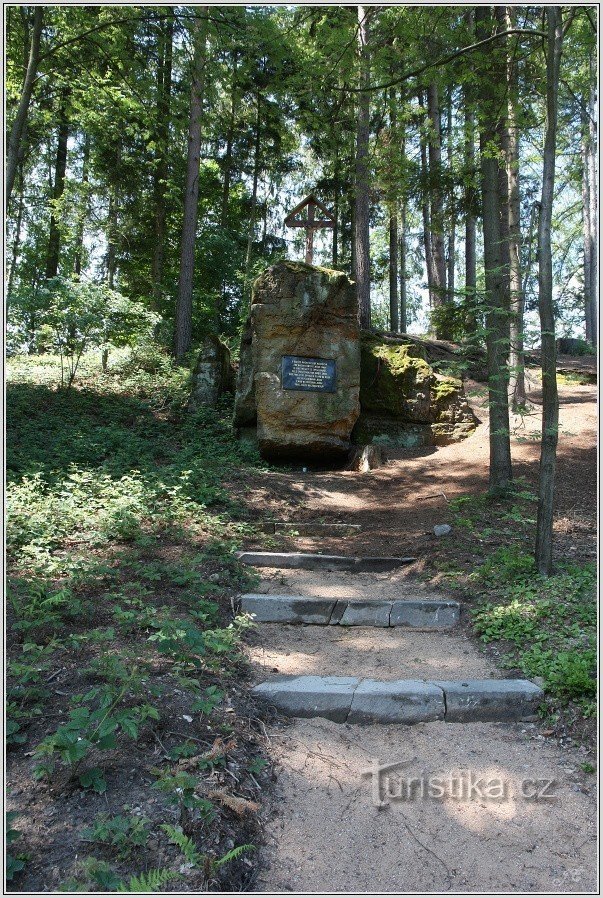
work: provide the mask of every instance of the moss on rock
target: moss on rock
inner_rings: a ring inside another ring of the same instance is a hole
[[[379,442],[407,447],[422,445],[441,444],[463,438],[475,429],[476,421],[464,396],[462,380],[436,374],[427,362],[426,348],[416,341],[406,342],[401,338],[365,333],[361,336],[361,372],[360,393],[361,415],[354,432],[356,442]]]

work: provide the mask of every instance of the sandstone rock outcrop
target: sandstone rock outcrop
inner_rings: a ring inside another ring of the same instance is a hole
[[[188,405],[189,411],[193,411],[202,406],[214,406],[220,397],[226,392],[232,392],[234,375],[231,365],[229,348],[216,336],[212,335],[206,337],[201,348],[192,377],[192,387]]]
[[[241,428],[256,424],[260,451],[267,457],[303,457],[324,459],[348,454],[352,429],[359,415],[360,363],[360,348],[356,292],[352,283],[342,273],[295,262],[283,261],[267,269],[254,283],[250,319],[243,334],[235,404],[234,426]]]
[[[361,414],[354,430],[353,439],[358,444],[373,442],[396,447],[409,448],[430,445],[444,445],[464,438],[474,432],[477,422],[464,395],[462,381],[437,374],[427,362],[425,349],[415,339],[411,342],[402,337],[363,332],[361,342],[361,383],[360,392]]]

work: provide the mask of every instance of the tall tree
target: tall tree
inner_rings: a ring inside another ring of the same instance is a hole
[[[154,176],[154,251],[152,261],[152,277],[154,302],[157,311],[160,307],[165,262],[166,224],[166,203],[168,171],[173,51],[174,18],[169,16],[160,20],[159,27],[157,75],[156,140],[156,147]]]
[[[483,223],[486,319],[486,339],[490,417],[489,438],[490,457],[489,482],[491,493],[504,493],[512,483],[508,397],[509,305],[507,256],[509,243],[505,252],[505,227],[508,232],[508,216],[506,200],[506,172],[503,179],[504,158],[503,145],[504,113],[501,94],[506,88],[505,58],[500,49],[489,50],[481,56],[480,87],[480,165]],[[492,7],[483,6],[476,9],[476,30],[478,39],[487,37],[491,32],[494,17]],[[500,191],[503,180],[505,191]]]
[[[553,273],[551,239],[551,227],[555,176],[559,75],[563,41],[562,13],[560,6],[550,6],[546,8],[547,26],[546,83],[546,124],[543,163],[542,187],[538,233],[539,264],[538,269],[538,299],[541,333],[542,392],[543,399],[541,455],[540,459],[539,488],[535,557],[536,564],[540,573],[548,577],[552,571],[553,508],[559,413],[557,385],[555,323],[553,300]]]
[[[598,290],[598,228],[597,205],[597,177],[596,170],[597,148],[596,119],[596,81],[594,67],[594,55],[591,51],[589,62],[589,81],[588,94],[582,118],[582,173],[584,278],[585,333],[587,341],[596,347],[598,324],[597,306]]]
[[[69,120],[68,109],[70,90],[65,85],[61,92],[58,120],[56,161],[55,165],[50,223],[46,264],[46,278],[53,278],[58,274],[61,248],[60,211],[59,205],[64,193],[67,161],[67,151],[69,132]]]
[[[370,188],[369,177],[370,98],[369,92],[365,90],[359,93],[357,104],[356,156],[355,165],[354,241],[355,249],[355,262],[354,275],[357,287],[360,321],[362,327],[367,328],[371,326],[370,275],[370,265],[369,216],[370,212],[369,195]],[[358,47],[360,78],[360,87],[368,88],[370,75],[369,62],[369,8],[358,5]]]
[[[435,304],[437,308],[446,302],[446,268],[444,226],[444,193],[442,185],[442,148],[439,92],[437,83],[433,81],[427,86],[427,107],[429,122],[429,135],[428,142],[430,187],[431,197],[431,216],[430,223],[433,266],[432,274],[434,278],[433,289]],[[446,336],[439,325],[436,334],[438,338]]]
[[[22,145],[33,88],[36,77],[40,55],[40,46],[43,23],[44,6],[35,6],[34,11],[33,24],[31,32],[31,41],[28,62],[18,107],[11,129],[7,147],[5,189],[5,202],[8,209],[13,189],[19,161],[22,150]]]
[[[205,80],[208,7],[197,7],[197,17],[192,24],[193,50],[187,160],[183,223],[182,228],[179,279],[175,316],[174,339],[174,354],[177,361],[182,362],[191,345],[192,334],[193,278],[197,221],[198,216],[199,172],[201,140],[201,125]]]
[[[510,306],[511,312],[510,321],[509,392],[512,409],[517,412],[526,404],[524,358],[524,298],[522,284],[521,257],[521,205],[519,169],[518,76],[516,50],[507,52],[507,112],[508,120],[506,148],[507,152],[506,169],[508,192],[508,208],[509,224],[508,229],[509,251]],[[512,30],[514,23],[514,10],[507,5],[504,16],[504,25],[507,30]]]

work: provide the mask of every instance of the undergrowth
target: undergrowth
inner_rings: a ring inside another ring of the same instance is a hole
[[[7,519],[9,656],[7,693],[9,766],[26,758],[36,789],[50,801],[67,801],[74,791],[123,801],[119,771],[125,757],[162,750],[149,787],[162,796],[163,814],[155,823],[139,812],[97,817],[81,829],[63,890],[144,891],[185,887],[200,890],[225,888],[234,865],[245,863],[251,845],[224,845],[215,839],[215,823],[238,816],[228,809],[227,792],[217,800],[208,796],[207,774],[238,768],[236,801],[252,803],[261,756],[244,761],[253,739],[243,746],[230,705],[243,667],[239,641],[250,619],[230,614],[231,596],[254,583],[234,555],[242,536],[250,530],[243,508],[222,484],[227,477],[234,483],[261,462],[252,449],[233,440],[229,406],[186,414],[187,374],[164,358],[127,361],[105,374],[95,373],[92,359],[83,368],[83,383],[68,390],[55,388],[56,359],[11,360],[8,389]],[[44,865],[44,857],[32,857],[23,829],[10,826],[8,878],[17,882],[30,863]],[[150,836],[165,846],[169,864],[159,868],[151,866]],[[183,867],[176,855],[178,826],[196,860]],[[103,857],[86,856],[87,844],[102,847]],[[188,727],[191,738],[170,732]],[[10,821],[26,813],[14,807]]]
[[[519,670],[527,677],[541,677],[546,694],[556,707],[574,702],[584,717],[592,716],[596,710],[597,663],[596,640],[597,613],[596,598],[596,566],[590,563],[559,562],[552,576],[544,577],[538,573],[532,556],[524,548],[532,543],[536,516],[536,497],[521,483],[517,489],[507,497],[494,499],[488,495],[463,497],[450,502],[456,531],[482,546],[485,559],[474,571],[463,577],[460,571],[449,571],[445,575],[450,583],[471,590],[476,606],[472,612],[473,629],[483,643],[499,643],[503,650],[502,662],[506,667]],[[490,540],[499,542],[490,552],[487,547]]]

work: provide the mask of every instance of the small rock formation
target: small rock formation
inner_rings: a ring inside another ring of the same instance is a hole
[[[361,447],[358,447],[354,452],[352,459],[349,465],[349,470],[355,471],[359,473],[367,473],[379,467],[385,462],[386,458],[385,452],[381,446],[372,444]]]
[[[192,387],[188,405],[188,411],[194,411],[201,406],[215,406],[219,398],[226,392],[232,392],[233,386],[233,370],[231,366],[229,349],[214,335],[209,335],[203,342],[192,377]]]
[[[410,448],[431,445],[444,445],[468,437],[475,429],[477,422],[465,398],[461,380],[436,374],[426,360],[426,349],[416,341],[409,342],[406,338],[366,332],[361,335],[361,369],[360,392],[361,414],[354,429],[353,438],[355,443],[360,444],[372,442],[387,446]]]
[[[359,415],[360,353],[357,298],[353,285],[343,273],[295,262],[283,261],[267,269],[254,283],[250,318],[243,332],[235,405],[234,422],[236,428],[247,428],[256,423],[260,451],[267,457],[298,457],[323,459],[336,456],[345,456],[350,450],[352,429]]]

